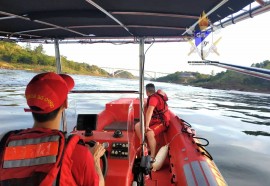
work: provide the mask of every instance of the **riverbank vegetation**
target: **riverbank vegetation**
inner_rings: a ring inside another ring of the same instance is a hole
[[[157,79],[152,81],[165,82],[196,86],[212,89],[219,89],[234,90],[258,92],[265,92],[270,93],[270,81],[265,80],[227,70],[226,72],[222,72],[215,75],[211,75],[201,74],[197,72],[177,72]],[[39,72],[46,71],[55,71],[55,57],[50,56],[45,54],[42,44],[32,48],[30,43],[23,47],[15,43],[0,41],[0,68],[14,69],[27,70]],[[81,63],[69,60],[64,56],[61,56],[62,72],[72,74],[80,74],[96,76],[126,78],[132,79],[136,77],[126,71],[117,71],[111,74],[95,65],[90,65],[86,63]],[[260,63],[253,64],[252,67],[270,69],[270,61],[267,60]]]
[[[227,70],[227,71],[219,73],[215,75],[206,75],[194,72],[176,72],[167,76],[158,78],[157,77],[156,81],[176,83],[184,84],[201,87],[212,89],[237,90],[245,91],[270,93],[270,81],[246,75],[232,71]],[[270,61],[267,60],[260,63],[256,63],[252,65],[252,67],[270,69]]]
[[[14,43],[0,41],[0,68],[17,69],[28,70],[40,72],[41,71],[55,71],[56,67],[55,66],[55,58],[51,56],[45,54],[42,44],[32,49],[29,43],[25,47],[21,47],[21,46]],[[69,60],[65,57],[61,55],[61,59],[62,69],[63,73],[76,74],[83,74],[87,75],[100,76],[109,77],[110,75],[108,72],[94,65],[90,65],[86,63],[80,63]]]
[[[14,69],[27,70],[39,72],[46,71],[56,71],[55,62],[55,57],[50,56],[46,55],[41,44],[37,46],[32,49],[30,43],[23,47],[15,43],[7,42],[0,41],[0,68]],[[62,72],[70,74],[81,74],[86,75],[107,77],[130,78],[136,78],[130,73],[125,71],[117,72],[116,76],[113,75],[95,65],[90,65],[86,63],[81,63],[70,60],[68,60],[65,56],[61,56]]]

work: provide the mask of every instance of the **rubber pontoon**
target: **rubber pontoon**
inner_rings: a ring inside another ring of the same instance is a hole
[[[106,152],[108,163],[108,171],[106,177],[106,185],[130,185],[134,184],[141,185],[136,181],[140,181],[140,156],[141,150],[139,138],[135,134],[134,125],[139,119],[139,99],[135,98],[123,98],[107,103],[104,110],[97,114],[78,114],[76,129],[72,132],[80,135],[86,141],[94,140],[102,143],[106,142],[110,144]],[[157,149],[168,144],[169,150],[165,162],[160,170],[152,173],[152,178],[145,180],[145,184],[149,186],[154,185],[202,185],[227,185],[215,164],[210,154],[204,149],[200,139],[196,136],[194,131],[189,124],[170,111],[171,118],[171,122],[167,131],[157,137]]]

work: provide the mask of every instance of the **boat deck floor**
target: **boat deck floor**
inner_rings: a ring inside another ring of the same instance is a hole
[[[171,178],[170,167],[169,158],[167,157],[161,169],[157,171],[152,171],[152,181],[150,178],[145,181],[146,184],[144,185],[151,186],[165,186],[175,185],[171,183]]]
[[[169,156],[167,156],[160,170],[156,171],[152,171],[152,181],[150,178],[145,181],[145,185],[150,186],[165,186],[176,185],[171,183],[172,175],[170,171],[170,161],[168,157]],[[158,150],[159,149],[164,145],[167,144],[166,135],[166,133],[162,133],[157,136],[156,137]]]

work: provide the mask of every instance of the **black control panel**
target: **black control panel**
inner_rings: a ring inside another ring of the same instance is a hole
[[[112,143],[112,149],[110,154],[111,156],[111,158],[115,158],[126,159],[128,158],[128,143],[117,142],[113,142],[115,143]]]

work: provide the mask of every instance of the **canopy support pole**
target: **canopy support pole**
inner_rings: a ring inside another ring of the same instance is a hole
[[[55,52],[56,67],[56,71],[59,75],[60,74],[62,70],[61,63],[60,53],[59,44],[59,40],[57,39],[54,40]]]
[[[145,59],[144,48],[144,38],[140,38],[139,41],[139,73],[140,83],[139,87],[140,109],[140,115],[141,133],[141,144],[142,144],[144,143],[145,139],[144,132],[145,134],[144,119],[144,63]],[[142,145],[142,152],[144,152],[145,149],[144,145]]]
[[[56,73],[60,74],[62,71],[61,60],[60,51],[59,44],[59,40],[57,39],[54,40],[55,52],[56,68]],[[63,111],[62,114],[62,130],[65,132],[67,132],[67,124],[65,111]]]

